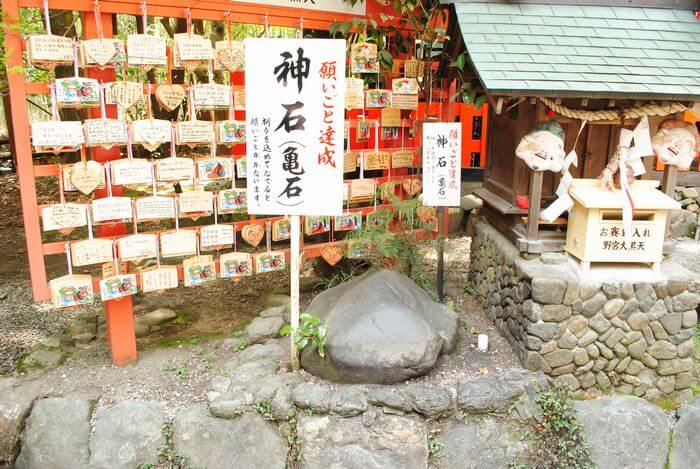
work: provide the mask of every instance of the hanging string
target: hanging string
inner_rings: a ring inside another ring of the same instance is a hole
[[[131,201],[131,209],[132,213],[131,213],[133,221],[133,231],[134,235],[138,234],[138,227],[136,214],[135,205],[135,201],[133,198]]]
[[[235,155],[231,160],[231,187],[232,189],[236,189],[236,170],[237,172],[236,166]]]
[[[57,101],[55,83],[51,83],[49,86],[50,90],[51,100],[51,107],[52,119],[56,121],[60,121],[60,118],[56,101]]]
[[[79,71],[78,52],[77,41],[74,40],[72,44],[73,48],[73,53],[74,61],[73,65],[74,69],[74,75],[75,77],[79,77]]]
[[[104,36],[101,18],[101,14],[100,9],[99,0],[94,0],[93,7],[94,14],[95,16],[95,20],[98,37],[101,41],[104,37]]]
[[[229,120],[235,120],[235,106],[234,99],[233,86],[231,83],[229,92],[230,96],[229,111]]]
[[[179,214],[180,216],[179,209],[179,205],[178,200],[177,198],[173,198],[174,209],[175,217],[175,226],[176,232],[179,232]]]
[[[365,157],[365,153],[361,151],[360,154],[360,175],[359,173],[360,179],[364,179],[364,167]]]
[[[194,103],[194,88],[195,87],[192,86],[188,87],[188,109],[190,120],[192,121],[196,120],[196,109]]]
[[[105,162],[106,183],[108,191],[108,197],[112,198],[112,191],[111,176],[110,161]]]
[[[70,243],[66,241],[65,244],[65,248],[67,264],[68,274],[70,276],[74,275],[73,274],[72,264],[71,255]]]
[[[218,226],[218,197],[214,197],[216,198],[213,198],[214,212],[213,210],[214,224],[216,226]],[[218,237],[218,233],[217,231],[217,235]]]
[[[157,268],[159,268],[161,267],[160,250],[160,243],[158,242],[156,242],[156,258]]]
[[[269,220],[265,222],[266,236],[266,246],[267,252],[271,252],[271,223]]]
[[[91,211],[87,209],[87,216],[88,240],[92,241],[93,239],[93,227],[92,222]]]
[[[171,141],[170,148],[171,158],[176,158],[176,129],[175,125],[171,120]]]
[[[142,17],[142,22],[143,34],[147,34],[147,9],[146,0],[142,0],[140,4],[140,9]]]
[[[186,18],[186,30],[188,35],[192,35],[192,24],[191,13],[191,9],[192,8],[188,7],[184,9],[184,13]]]
[[[61,164],[59,161],[58,166],[58,173],[59,195],[59,200],[61,204],[64,204],[65,202],[64,186],[63,179],[63,169]]]
[[[105,98],[106,86],[102,84],[98,84],[98,88],[100,97],[100,105],[101,117],[103,120],[106,119],[106,111]]]
[[[146,98],[147,112],[147,118],[152,121],[152,101],[151,103],[152,95],[152,86],[150,82],[147,85],[147,94]]]
[[[133,159],[132,138],[130,129],[128,127],[127,132],[127,154],[129,161],[132,161]]]
[[[117,253],[117,246],[114,240],[112,240],[113,256],[114,271],[114,275],[117,276],[119,275],[119,265]]]
[[[155,197],[157,194],[156,184],[155,171],[155,166],[153,165],[151,165],[151,169],[152,189],[152,195]]]
[[[48,0],[43,0],[43,10],[45,23],[45,27],[47,34],[48,35],[52,35],[52,31],[51,28],[49,11]]]

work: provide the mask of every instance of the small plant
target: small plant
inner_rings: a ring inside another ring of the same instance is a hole
[[[463,287],[463,291],[466,293],[472,294],[474,293],[474,289],[472,285],[471,284],[467,282],[468,283],[465,283]]]
[[[184,469],[188,467],[187,458],[183,455],[174,450],[172,440],[173,433],[172,426],[172,422],[168,421],[163,424],[161,432],[165,440],[163,444],[158,449],[158,458],[156,462],[150,461],[144,463],[139,466],[139,469],[153,469],[157,467],[161,468],[176,469]]]
[[[542,414],[541,419],[533,424],[535,440],[534,460],[530,462],[529,467],[568,468],[582,469],[595,467],[589,452],[589,447],[585,439],[582,425],[578,419],[573,408],[571,391],[567,386],[557,383],[553,388],[540,390],[536,400]]]
[[[259,402],[254,403],[253,408],[266,420],[274,420],[274,417],[272,413],[271,406],[270,402],[265,401]]]
[[[435,459],[439,459],[442,455],[444,446],[435,436],[431,431],[431,434],[427,441],[428,450],[430,458]]]
[[[334,287],[353,279],[359,274],[357,270],[353,265],[348,272],[341,270],[332,276],[326,279],[321,279],[317,285],[321,287],[322,289],[327,290]]]
[[[167,363],[163,369],[166,371],[174,371],[178,376],[181,380],[186,380],[189,376],[188,367],[184,364]]]
[[[243,350],[248,347],[249,343],[248,342],[244,340],[240,340],[240,341],[236,343],[231,347],[234,352],[242,351]]]
[[[289,448],[287,459],[287,467],[291,469],[299,467],[303,460],[301,445],[301,440],[298,434],[297,425],[297,419],[295,415],[291,415],[287,422],[280,423],[278,428],[282,434],[287,436],[287,440]]]
[[[295,344],[299,350],[303,350],[309,344],[317,350],[320,357],[325,357],[325,348],[329,326],[322,324],[320,318],[314,315],[308,313],[304,313],[300,315],[301,322],[294,335]],[[285,325],[280,331],[280,336],[288,335],[292,333],[292,329],[290,325]]]

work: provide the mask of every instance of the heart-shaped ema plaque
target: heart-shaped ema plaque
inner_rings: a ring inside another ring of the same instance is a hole
[[[254,247],[258,246],[262,240],[265,234],[265,230],[261,225],[255,224],[250,224],[243,227],[241,234],[243,239],[249,244]]]
[[[143,99],[143,85],[139,83],[133,82],[122,81],[120,82],[116,82],[112,84],[109,90],[110,94],[110,102],[115,103],[125,110],[129,109],[139,101]]]
[[[133,142],[142,146],[150,151],[154,151],[157,147],[163,143],[170,142],[172,125],[170,121],[157,119],[145,119],[132,122],[132,128]]]
[[[113,39],[96,39],[86,40],[82,42],[83,49],[88,63],[93,62],[100,66],[104,66],[112,61],[112,60],[118,52],[118,44],[119,40]]]
[[[402,186],[405,192],[409,194],[412,197],[418,193],[422,190],[422,181],[418,179],[406,179],[402,182]]]
[[[343,255],[343,250],[339,246],[335,245],[329,245],[322,248],[321,253],[322,258],[330,265],[334,265],[338,263],[342,259]]]
[[[240,69],[244,62],[244,51],[240,49],[221,48],[216,50],[216,58],[223,68],[231,72],[235,72]]]
[[[174,110],[182,104],[186,96],[185,89],[179,85],[159,85],[155,94],[157,100],[163,108],[170,112]]]
[[[71,167],[70,181],[77,190],[86,195],[90,194],[97,188],[101,181],[103,176],[103,167],[98,162],[91,160],[83,162],[78,162]]]

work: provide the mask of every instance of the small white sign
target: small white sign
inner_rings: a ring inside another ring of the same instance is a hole
[[[427,206],[460,206],[461,174],[461,123],[453,123],[435,122],[437,123],[424,123],[423,128],[423,204]]]

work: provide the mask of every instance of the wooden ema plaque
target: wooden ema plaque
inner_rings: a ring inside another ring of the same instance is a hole
[[[219,213],[225,214],[230,213],[244,213],[247,209],[247,189],[229,189],[219,191],[217,195],[217,200]]]
[[[159,146],[164,143],[170,143],[172,131],[171,133],[172,123],[166,120],[154,119],[135,120],[131,124],[133,143],[142,146],[150,151],[154,151]]]
[[[384,89],[365,90],[365,108],[382,108],[391,106],[392,100],[391,91]]]
[[[345,110],[360,109],[364,109],[364,80],[358,78],[346,77],[345,104]]]
[[[151,162],[144,158],[135,158],[131,159],[127,159],[115,160],[110,163],[112,182],[115,185],[142,184],[150,184],[152,181]]]
[[[72,264],[78,267],[82,266],[100,264],[109,262],[113,263],[113,243],[111,239],[97,238],[93,239],[82,240],[71,243],[71,256]]]
[[[233,278],[247,276],[251,276],[253,273],[253,268],[252,257],[250,253],[238,252],[224,253],[219,257],[220,273],[221,278]]]
[[[68,65],[73,64],[74,59],[73,44],[73,40],[67,37],[50,34],[44,34],[42,35],[30,35],[27,40],[27,56],[30,64],[44,66],[51,68],[61,65]]]
[[[139,271],[141,282],[141,289],[144,293],[149,292],[159,291],[176,288],[179,286],[178,271],[176,266],[166,265],[162,265],[144,268]]]
[[[375,189],[375,180],[370,178],[364,178],[362,179],[355,179],[350,181],[350,198],[353,199],[366,198],[370,198],[374,197]]]
[[[418,108],[418,95],[404,94],[392,94],[392,106],[404,110],[413,110]]]
[[[201,67],[206,67],[214,57],[212,45],[210,40],[200,35],[189,33],[179,33],[174,35],[173,40],[173,68],[184,68],[191,71]]]
[[[99,282],[101,298],[103,302],[121,298],[133,295],[137,293],[137,283],[135,274],[122,274],[106,278]]]
[[[267,252],[255,254],[255,269],[256,273],[262,273],[274,271],[283,270],[286,268],[285,255],[283,251],[270,251],[272,252]]]
[[[170,219],[175,218],[175,206],[173,200],[173,198],[164,196],[150,196],[136,199],[135,205],[136,211],[136,217],[138,221],[151,220]]]
[[[72,151],[77,147],[84,143],[84,137],[82,123],[79,121],[60,121],[50,120],[31,123],[32,144],[37,152],[56,152],[64,150]]]
[[[197,170],[200,181],[204,183],[214,180],[225,179],[230,179],[233,171],[233,162],[231,158],[221,158],[218,157],[214,158],[208,158],[197,160]]]
[[[159,85],[155,93],[156,100],[166,111],[171,112],[181,105],[185,99],[187,95],[186,91],[182,85],[169,85],[165,84],[163,85]]]
[[[414,78],[396,78],[392,80],[392,91],[393,95],[399,94],[406,95],[417,95],[419,92],[419,88],[417,80]]]
[[[49,287],[51,294],[51,300],[54,307],[59,308],[82,306],[90,304],[94,302],[94,294],[92,284],[92,279],[90,275],[74,275],[68,275],[54,279],[49,282]]]
[[[176,123],[176,140],[177,144],[193,147],[200,144],[210,144],[214,138],[214,132],[213,123],[209,121],[189,120]]]
[[[380,67],[377,58],[377,45],[372,43],[364,43],[356,43],[351,45],[350,64],[352,73],[379,73]]]
[[[234,72],[243,70],[245,61],[244,42],[242,41],[232,41],[224,40],[222,41],[216,41],[214,48],[214,60],[215,70],[227,70],[230,72]]]
[[[132,217],[132,208],[131,199],[128,197],[105,197],[107,198],[95,199],[92,203],[92,218],[94,222],[98,222],[126,220],[130,220]]]
[[[186,214],[189,213],[194,213],[213,212],[213,193],[206,191],[190,191],[178,194],[180,213]]]
[[[383,127],[401,127],[401,109],[394,107],[382,108],[381,112],[380,125]]]
[[[217,135],[219,144],[230,145],[244,143],[246,142],[245,121],[227,120],[229,121],[221,121],[217,123]]]
[[[67,78],[55,79],[56,97],[56,103],[58,107],[69,108],[98,107],[100,104],[100,86],[96,79],[80,77],[71,77]]]
[[[214,224],[200,227],[200,246],[202,250],[220,249],[226,247],[232,247],[234,240],[234,229],[233,225]]]
[[[79,162],[71,165],[63,171],[63,179],[64,191],[79,191],[84,194],[89,196],[96,188],[105,188],[105,175],[104,168],[97,162],[93,160],[89,160],[84,162]]]
[[[291,225],[289,219],[285,218],[286,219],[275,220],[272,224],[272,241],[281,241],[289,239],[291,234]]]
[[[363,156],[364,160],[364,170],[372,170],[385,169],[389,168],[389,162],[390,156],[389,152],[385,151],[371,151],[367,152],[364,152]]]
[[[189,158],[171,157],[157,160],[156,163],[156,177],[158,181],[166,181],[170,182],[187,180],[191,180],[195,178],[195,165],[193,160]]]
[[[107,104],[118,105],[122,110],[126,110],[139,103],[141,103],[145,105],[143,93],[143,85],[140,83],[124,81],[118,81],[105,84],[105,103]]]
[[[304,220],[304,231],[305,235],[310,236],[318,235],[319,234],[329,232],[331,226],[330,217],[326,216],[307,216]]]
[[[411,150],[397,150],[391,152],[391,164],[392,168],[396,168],[413,167],[416,153]]]
[[[79,44],[80,61],[83,66],[97,66],[101,68],[121,66],[126,59],[126,54],[123,40],[112,38],[99,38],[97,39],[82,40]]]
[[[213,83],[208,83],[206,84],[198,84],[193,86],[194,104],[195,108],[199,110],[215,110],[228,109],[230,106],[231,94],[231,90],[230,86]]]
[[[157,257],[157,234],[135,234],[119,238],[117,242],[119,257],[120,261],[136,261],[144,259],[153,258]]]
[[[87,205],[74,203],[60,203],[45,207],[42,211],[42,225],[44,231],[49,231],[86,226],[87,224]]]
[[[127,127],[126,122],[118,119],[99,118],[95,119],[88,119],[84,121],[83,126],[85,145],[89,147],[101,147],[106,149],[110,149],[114,146],[125,145],[128,139],[127,134]]]
[[[132,34],[127,36],[127,61],[129,66],[167,66],[166,41],[164,37],[146,34]]]
[[[352,151],[347,151],[344,153],[343,168],[343,173],[354,172],[357,168],[357,153]]]
[[[201,285],[217,279],[215,263],[213,260],[211,255],[202,255],[200,256],[196,256],[183,260],[183,266],[184,286],[188,287]]]
[[[161,257],[166,258],[186,256],[190,256],[196,254],[197,250],[197,236],[196,231],[190,230],[177,230],[179,231],[162,232],[160,235],[160,251]]]
[[[362,224],[362,211],[356,211],[354,212],[349,212],[339,216],[334,216],[334,231],[346,231],[357,230],[361,228]]]

